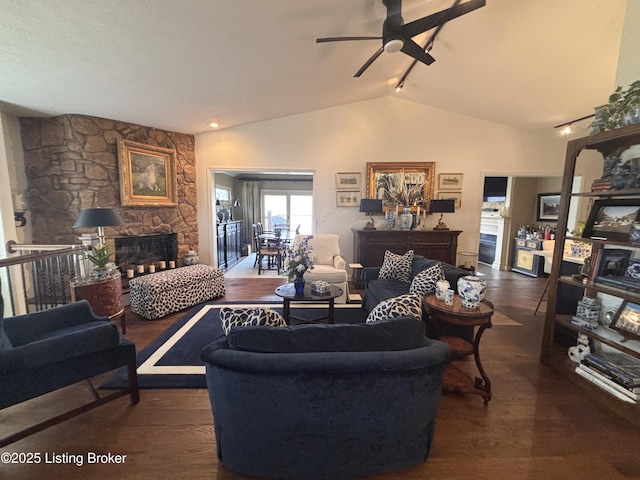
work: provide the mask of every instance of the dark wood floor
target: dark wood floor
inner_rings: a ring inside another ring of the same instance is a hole
[[[484,366],[493,383],[493,398],[486,407],[479,396],[444,393],[440,405],[433,450],[429,459],[422,465],[375,478],[422,479],[640,479],[640,430],[593,397],[591,388],[583,383],[567,381],[566,377],[538,363],[544,314],[532,315],[546,280],[482,268],[489,282],[487,298],[493,301],[497,311],[519,322],[520,326],[496,325],[485,333],[481,346]],[[4,452],[36,452],[42,454],[81,454],[85,460],[89,452],[127,455],[124,464],[91,465],[47,464],[32,465],[0,464],[0,478],[24,479],[43,478],[83,479],[92,478],[128,479],[242,479],[219,464],[216,457],[211,412],[206,390],[178,390],[142,390],[140,404],[130,407],[127,398],[120,399],[7,447]],[[0,434],[4,435],[32,422],[91,399],[88,390],[80,384],[10,408],[0,411]],[[283,281],[279,279],[228,279],[226,301],[275,300],[273,289]],[[182,314],[178,314],[156,321],[149,321],[128,313],[128,335],[140,350]],[[469,359],[461,367],[475,374],[475,363]]]

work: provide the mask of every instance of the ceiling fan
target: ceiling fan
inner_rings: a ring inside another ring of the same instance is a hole
[[[401,14],[401,6],[402,0],[382,0],[387,9],[387,17],[383,24],[382,35],[377,37],[368,36],[335,37],[317,38],[315,43],[368,40],[382,40],[382,45],[364,64],[353,77],[360,77],[364,72],[383,52],[392,53],[400,51],[427,65],[436,62],[434,58],[422,47],[415,42],[412,38],[433,28],[440,26],[449,21],[486,5],[486,0],[471,0],[463,4],[457,5],[414,21],[404,24]]]

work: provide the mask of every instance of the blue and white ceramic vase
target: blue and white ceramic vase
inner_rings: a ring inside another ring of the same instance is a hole
[[[400,225],[401,229],[404,230],[410,230],[412,226],[413,220],[413,215],[412,215],[407,207],[404,207],[404,209],[403,213],[399,215]]]
[[[473,275],[460,277],[457,284],[458,289],[458,293],[461,298],[463,306],[469,308],[478,308],[479,304],[484,298],[487,289],[487,285],[485,280]]]
[[[388,229],[392,229],[395,227],[396,219],[396,212],[392,210],[388,210],[385,214],[386,228]]]
[[[296,296],[302,296],[304,291],[305,283],[305,281],[303,277],[304,273],[302,272],[297,272],[293,283],[294,283],[295,292]]]

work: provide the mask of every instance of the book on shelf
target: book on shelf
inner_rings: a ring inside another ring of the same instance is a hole
[[[591,352],[585,356],[583,362],[611,375],[624,385],[628,387],[640,387],[640,360],[635,359],[621,352],[603,352],[595,354]]]
[[[607,276],[609,277],[596,276],[594,280],[594,284],[600,284],[617,288],[630,291],[634,293],[640,293],[640,280],[629,277],[623,276]]]
[[[629,403],[637,404],[637,395],[620,389],[615,383],[606,381],[607,379],[601,377],[596,374],[583,365],[581,364],[576,367],[575,372],[590,382],[618,398]]]
[[[585,359],[580,364],[585,366],[584,367],[596,372],[603,377],[607,378],[610,381],[616,383],[619,387],[624,389],[632,393],[636,394],[640,394],[640,386],[632,387],[634,386],[628,386],[627,382],[608,371],[600,365],[590,362]]]

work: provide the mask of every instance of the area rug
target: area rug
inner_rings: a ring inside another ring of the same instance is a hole
[[[161,334],[150,344],[137,354],[138,368],[138,379],[140,388],[206,388],[205,371],[204,363],[200,359],[200,353],[203,348],[223,334],[218,312],[223,305],[233,308],[256,307],[270,307],[282,314],[281,302],[276,303],[246,303],[224,304],[216,303],[195,307]],[[335,323],[360,323],[366,321],[366,313],[359,305],[347,304],[335,305]],[[298,308],[293,301],[291,315],[311,320],[326,314],[327,305],[303,303]],[[127,385],[127,377],[126,368],[121,368],[99,387],[106,389],[122,388]]]

